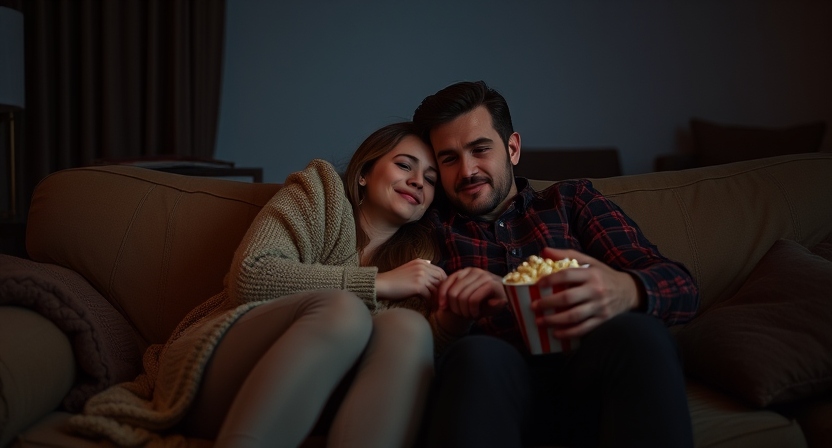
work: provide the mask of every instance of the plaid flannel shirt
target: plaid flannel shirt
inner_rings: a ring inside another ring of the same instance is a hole
[[[526,179],[517,177],[516,182],[519,193],[505,212],[496,221],[482,221],[453,212],[449,207],[436,206],[425,215],[425,222],[443,244],[440,265],[449,274],[466,267],[478,267],[503,277],[531,255],[539,255],[545,247],[573,249],[587,254],[616,269],[631,273],[641,284],[645,293],[646,307],[643,311],[664,321],[666,325],[685,323],[694,316],[699,306],[699,292],[690,274],[682,264],[663,257],[655,246],[647,240],[638,227],[619,207],[596,190],[588,180],[563,181],[537,193],[533,190]],[[500,314],[480,319],[471,330],[500,337],[525,351],[521,334],[507,306]]]

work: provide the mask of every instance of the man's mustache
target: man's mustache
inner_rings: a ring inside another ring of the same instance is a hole
[[[492,180],[488,177],[482,176],[472,176],[470,177],[463,178],[455,185],[455,191],[458,192],[462,189],[468,186],[475,184],[483,183],[492,184]]]

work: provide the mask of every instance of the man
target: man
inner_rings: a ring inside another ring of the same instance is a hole
[[[443,267],[449,275],[438,291],[435,317],[441,332],[436,343],[448,346],[437,362],[435,390],[426,423],[426,444],[430,447],[506,447],[548,444],[575,446],[692,446],[692,433],[682,370],[674,342],[666,326],[692,319],[699,305],[698,291],[685,266],[664,258],[623,211],[583,180],[560,182],[538,193],[531,189],[526,179],[513,177],[513,167],[521,158],[520,134],[514,132],[506,99],[482,82],[461,82],[425,98],[412,117],[435,152],[448,205],[438,205],[425,216],[443,247]],[[558,312],[537,321],[559,338],[579,338],[579,348],[570,354],[530,355],[508,306],[500,278],[532,255],[554,259],[573,258],[588,268],[564,270],[543,278],[539,284],[566,288],[535,303],[538,309],[558,308]]]

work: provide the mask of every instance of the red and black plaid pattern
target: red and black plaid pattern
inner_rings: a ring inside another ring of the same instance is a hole
[[[511,271],[531,255],[540,255],[544,247],[569,248],[583,252],[617,269],[631,273],[641,283],[646,294],[646,313],[661,319],[668,325],[688,322],[695,314],[699,305],[698,289],[685,266],[661,255],[656,247],[646,239],[635,222],[616,205],[594,189],[590,181],[580,180],[559,182],[540,192],[535,192],[524,178],[515,178],[519,192],[510,206],[495,222],[485,222],[455,213],[445,208],[436,207],[430,210],[425,220],[440,241],[444,241],[440,265],[449,274],[465,267],[479,267],[501,276]],[[507,307],[502,314],[479,320],[474,330],[497,336],[522,347],[523,341],[514,319]]]

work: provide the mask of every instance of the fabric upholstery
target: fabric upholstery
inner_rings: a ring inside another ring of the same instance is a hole
[[[777,447],[801,448],[806,446],[801,433],[801,427],[793,420],[773,411],[756,409],[739,403],[730,396],[718,392],[713,389],[693,381],[689,381],[687,387],[688,402],[694,431],[694,443],[697,448],[744,448]]]
[[[187,312],[221,290],[235,249],[259,209],[280,186],[276,184],[255,184],[170,174],[129,166],[109,166],[66,170],[54,173],[41,181],[34,194],[27,224],[27,248],[30,258],[36,261],[61,265],[81,274],[131,322],[146,345],[165,342],[173,329]]]
[[[83,448],[116,448],[117,446],[111,442],[81,437],[65,430],[68,419],[75,415],[67,412],[59,411],[50,414],[20,434],[16,441],[9,448],[53,448],[60,447]],[[184,448],[212,448],[215,441],[195,438],[188,438],[182,442]]]
[[[663,172],[592,180],[595,187],[623,208],[640,226],[649,240],[657,245],[662,254],[685,264],[698,284],[702,301],[701,312],[734,294],[759,260],[776,240],[782,238],[791,239],[807,247],[815,245],[832,232],[832,207],[822,207],[817,204],[832,204],[832,153],[813,153],[748,161],[741,163],[698,168],[677,172]]]
[[[814,254],[794,241],[778,240],[757,265],[739,291],[732,297],[714,306],[677,333],[688,375],[716,388],[726,391],[752,405],[762,407],[805,399],[832,392],[832,296],[832,262]]]
[[[38,262],[61,264],[79,273],[123,314],[132,320],[144,343],[163,341],[185,311],[220,289],[236,245],[257,211],[279,187],[273,184],[252,184],[172,175],[131,167],[104,167],[67,170],[44,179],[35,194],[27,230],[29,255]],[[701,288],[704,311],[735,294],[771,245],[782,237],[813,248],[832,231],[832,189],[832,154],[811,153],[679,171],[593,179],[594,185],[629,213],[664,255],[684,262]],[[738,404],[730,395],[717,394],[712,388],[690,386],[689,395],[697,447],[805,446],[802,430],[815,446],[828,446],[829,398],[819,397],[820,403],[799,413],[800,425],[779,413]],[[30,442],[48,434],[41,425],[54,421],[47,415],[22,435]],[[536,188],[550,185],[552,181],[532,181]],[[73,446],[56,441],[54,446]],[[213,244],[200,244],[205,238]]]

